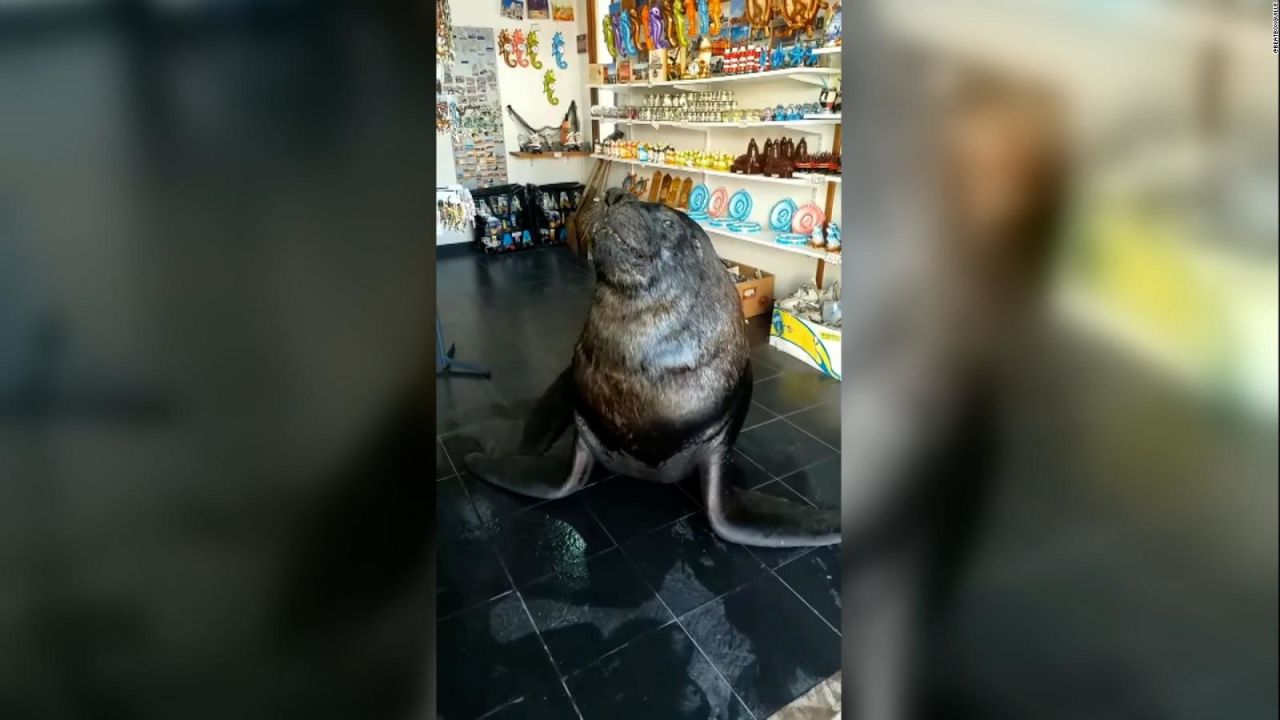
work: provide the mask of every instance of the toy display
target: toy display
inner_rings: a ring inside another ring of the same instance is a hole
[[[545,71],[543,78],[543,92],[551,106],[559,105],[560,101],[554,94],[555,75],[553,70],[549,69]]]
[[[526,46],[529,65],[535,69],[542,69],[543,65],[537,55],[539,47],[538,31],[534,30],[529,32],[526,42]]]
[[[558,31],[553,35],[552,44],[552,52],[556,65],[559,69],[564,70],[568,68],[568,64],[564,58],[564,41],[562,33]]]

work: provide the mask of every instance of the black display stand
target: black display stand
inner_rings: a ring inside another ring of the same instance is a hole
[[[480,366],[453,360],[455,348],[451,343],[446,351],[441,322],[437,314],[435,322],[436,332],[436,345],[437,351],[436,363],[438,375],[469,375],[490,378],[491,374],[489,370]]]

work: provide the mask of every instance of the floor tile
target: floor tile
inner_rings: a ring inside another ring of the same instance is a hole
[[[436,479],[438,480],[455,474],[453,467],[438,438],[435,444],[436,466]]]
[[[515,514],[506,519],[495,544],[518,587],[528,582],[551,573],[572,568],[577,562],[615,546],[614,542],[578,499],[574,496],[548,502],[526,511]]]
[[[470,506],[458,478],[450,478],[437,483],[437,529],[436,612],[438,617],[444,617],[494,598],[511,590],[511,585],[489,541],[498,534],[497,526],[483,522]]]
[[[817,370],[808,368],[793,372],[783,372],[774,377],[756,382],[753,387],[753,400],[776,414],[785,415],[814,406],[821,402],[831,402],[838,405],[840,386],[839,382],[821,375]]]
[[[795,591],[838,632],[841,626],[841,555],[839,546],[820,547],[777,570],[778,576]]]
[[[841,656],[840,637],[772,574],[766,574],[735,591],[685,616],[681,623],[730,683],[740,697],[758,718],[765,718],[839,670]]]
[[[697,513],[666,526],[642,535],[623,546],[622,550],[637,568],[640,575],[649,586],[655,589],[677,617],[737,587],[765,571],[764,565],[742,546],[725,542],[715,535],[703,514]]]
[[[525,612],[518,595],[512,593],[495,601],[466,611],[437,623],[437,687],[448,691],[439,693],[437,699],[437,716],[448,720],[471,720],[518,698],[536,699],[553,694],[560,683],[549,658]]]
[[[752,401],[750,409],[743,423],[742,429],[745,430],[777,418],[776,414],[768,410],[758,403]]]
[[[591,510],[617,542],[622,543],[646,531],[675,520],[698,509],[692,500],[674,485],[662,484],[624,476],[619,476],[598,484],[580,493]]]
[[[522,592],[533,619],[561,673],[567,675],[644,634],[655,630],[673,620],[671,614],[651,589],[647,587],[619,549],[614,548],[525,586]]]
[[[477,377],[447,376],[436,379],[436,432],[443,434],[454,431],[501,413],[503,404],[502,398],[491,381]]]
[[[823,402],[811,408],[786,416],[786,420],[838,450],[841,446],[841,408],[839,403]]]
[[[563,686],[559,682],[529,693],[483,716],[483,720],[578,720],[579,716],[575,710]]]
[[[838,455],[782,477],[780,481],[818,507],[828,509],[839,509],[841,496],[841,468],[842,456]]]
[[[681,628],[675,622],[632,643],[568,678],[567,683],[585,720],[740,720],[749,716],[729,687]]]
[[[735,446],[745,456],[758,464],[776,478],[838,455],[836,451],[809,435],[782,420],[774,420],[741,433]]]

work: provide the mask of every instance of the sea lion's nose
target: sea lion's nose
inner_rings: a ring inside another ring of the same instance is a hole
[[[605,202],[606,206],[614,206],[619,204],[628,200],[634,200],[634,196],[630,193],[620,188],[611,188],[606,191],[605,198]]]

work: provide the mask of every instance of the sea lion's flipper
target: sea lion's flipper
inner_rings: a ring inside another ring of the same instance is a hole
[[[726,475],[728,465],[718,453],[699,466],[704,497],[710,523],[717,534],[727,541],[745,545],[763,547],[788,547],[829,545],[840,543],[840,520],[838,511],[820,509],[757,492],[742,490],[734,486]]]
[[[573,423],[573,382],[571,369],[567,368],[557,377],[542,395],[525,421],[517,453],[522,456],[538,456],[546,453]]]
[[[465,463],[469,470],[486,481],[515,493],[528,496],[549,499],[564,497],[578,490],[589,479],[594,463],[594,458],[581,438],[576,438],[572,458],[543,455],[539,456],[517,455],[492,455],[480,453],[472,453],[466,456]]]

